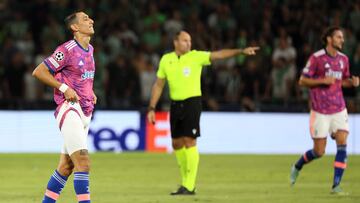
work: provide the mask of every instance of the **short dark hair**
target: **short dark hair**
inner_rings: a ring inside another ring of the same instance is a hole
[[[66,27],[69,31],[73,32],[72,28],[71,30],[71,25],[75,23],[76,23],[77,19],[77,13],[79,12],[75,12],[67,16],[64,20]]]
[[[175,33],[173,36],[173,40],[178,40],[178,38],[182,32],[189,33],[185,30],[180,30],[176,32]]]
[[[328,45],[327,44],[327,37],[332,37],[334,35],[335,31],[339,31],[338,30],[342,31],[342,28],[338,26],[329,26],[331,27],[326,28],[323,33],[321,37],[321,40],[324,46]]]
[[[173,36],[173,40],[177,40],[179,36],[183,30],[180,30],[176,32]]]

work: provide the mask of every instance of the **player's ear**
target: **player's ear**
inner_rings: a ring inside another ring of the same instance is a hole
[[[327,44],[328,43],[332,40],[332,36],[327,36],[326,39]]]
[[[74,23],[75,24],[71,24],[70,27],[71,28],[73,32],[77,32],[79,30],[78,26]]]

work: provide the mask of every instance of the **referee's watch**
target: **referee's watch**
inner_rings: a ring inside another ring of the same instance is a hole
[[[151,106],[148,107],[148,112],[153,111],[155,111],[155,107]]]

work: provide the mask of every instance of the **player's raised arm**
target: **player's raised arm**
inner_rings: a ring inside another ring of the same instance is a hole
[[[211,52],[210,57],[210,59],[211,61],[233,57],[240,54],[249,55],[255,55],[257,50],[261,49],[259,48],[261,47],[248,47],[244,49],[224,49],[216,51]]]

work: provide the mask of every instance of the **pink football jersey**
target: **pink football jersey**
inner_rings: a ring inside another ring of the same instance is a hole
[[[91,115],[94,108],[93,99],[94,101],[93,90],[93,85],[95,69],[95,64],[93,56],[93,48],[90,44],[88,50],[84,49],[76,40],[70,40],[57,47],[57,48],[53,54],[44,60],[44,63],[54,75],[55,79],[62,83],[66,84],[74,90],[80,98],[80,105],[85,115],[87,116]],[[64,94],[55,88],[54,93],[54,99],[58,107],[55,113],[55,117],[56,116],[61,105],[65,100]]]
[[[347,56],[340,52],[339,51],[335,57],[333,57],[327,54],[325,49],[321,49],[313,54],[308,61],[304,69],[302,74],[304,77],[316,79],[321,78],[328,76],[336,78],[336,82],[331,85],[323,85],[310,88],[311,105],[313,110],[325,114],[331,114],[336,113],[342,111],[346,107],[345,102],[343,97],[342,86],[342,80],[350,77],[349,64]]]

